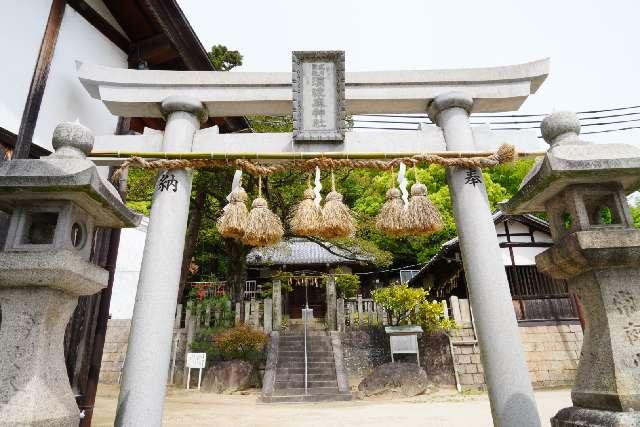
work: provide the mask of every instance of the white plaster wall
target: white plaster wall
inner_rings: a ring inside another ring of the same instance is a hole
[[[133,312],[142,258],[145,242],[148,223],[148,218],[144,218],[140,226],[136,228],[121,229],[121,234],[111,299],[110,308],[110,314],[112,319],[131,319]]]
[[[0,66],[0,126],[16,134],[19,128],[23,110],[43,36],[51,5],[51,0],[1,0],[0,5],[0,56],[3,60]]]
[[[72,121],[79,119],[81,123],[90,128],[96,135],[113,134],[117,124],[117,117],[112,115],[101,102],[90,97],[81,85],[77,77],[75,61],[78,60],[115,67],[127,68],[127,54],[117,47],[74,10],[70,6],[66,6],[58,40],[34,135],[34,143],[51,150],[51,136],[54,128],[60,121]]]

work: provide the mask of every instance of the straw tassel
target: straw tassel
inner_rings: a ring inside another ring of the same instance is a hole
[[[293,215],[289,222],[292,233],[302,236],[316,236],[322,234],[322,212],[315,202],[316,195],[314,190],[310,185],[304,192],[303,199],[296,207]]]
[[[230,238],[240,239],[244,236],[247,223],[248,211],[246,204],[248,197],[244,189],[240,185],[229,194],[229,202],[225,207],[222,214],[217,222],[217,226],[218,230],[223,237]]]
[[[354,235],[356,230],[356,222],[348,206],[343,203],[343,196],[335,190],[335,178],[332,170],[331,176],[332,190],[325,198],[325,203],[322,209],[322,217],[323,227],[321,236],[327,238],[339,238],[348,237]]]
[[[261,187],[262,186],[261,177],[259,177],[259,184],[258,197],[253,201],[251,209],[248,216],[245,232],[241,242],[251,246],[268,246],[280,242],[284,234],[283,226],[279,217],[269,210],[267,202],[262,196]]]
[[[398,188],[394,187],[387,190],[386,197],[386,201],[381,208],[376,218],[376,226],[378,229],[386,234],[393,236],[398,236],[407,235],[407,230],[406,211],[401,192]]]
[[[411,188],[411,196],[406,214],[406,224],[408,233],[414,235],[429,235],[440,231],[444,226],[441,216],[437,208],[427,196],[427,187],[419,181],[417,171],[414,167],[416,181]]]

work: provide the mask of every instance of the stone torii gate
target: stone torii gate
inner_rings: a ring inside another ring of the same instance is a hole
[[[281,153],[283,159],[301,157],[305,153],[334,153],[364,157],[382,152],[391,158],[401,153],[417,154],[444,150],[469,152],[495,149],[504,142],[512,143],[521,151],[536,151],[539,145],[533,132],[513,131],[492,132],[485,128],[471,128],[469,113],[514,111],[538,89],[548,74],[548,60],[504,67],[422,71],[363,72],[344,73],[344,52],[293,52],[293,73],[188,72],[117,69],[78,63],[79,78],[90,95],[102,101],[113,115],[128,117],[165,117],[166,131],[133,136],[97,136],[94,151],[131,152],[178,152],[206,152],[213,158],[240,151],[259,159],[261,154]],[[447,174],[488,388],[495,426],[541,426],[538,414],[486,193],[480,170],[449,169]],[[173,323],[189,205],[192,171],[171,170],[171,192],[166,184],[167,173],[161,173],[153,199],[118,406],[116,422],[117,426],[160,425],[165,394]],[[209,115],[280,115],[294,113],[294,133],[250,134],[218,134],[217,128],[199,129]],[[344,114],[391,113],[426,113],[436,125],[399,133],[381,132],[345,132],[343,128]],[[95,157],[96,164],[120,164],[122,159]]]

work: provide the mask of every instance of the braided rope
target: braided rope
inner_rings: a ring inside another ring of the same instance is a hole
[[[317,167],[327,170],[334,169],[355,168],[381,170],[388,170],[396,168],[402,162],[410,166],[415,166],[420,163],[437,164],[446,167],[453,167],[466,169],[473,168],[491,168],[500,164],[512,162],[516,156],[514,145],[503,144],[495,153],[488,156],[480,157],[468,157],[446,158],[432,154],[419,154],[409,157],[397,158],[388,160],[366,159],[345,159],[319,158],[304,160],[293,160],[271,165],[262,165],[246,159],[225,160],[211,159],[169,159],[149,160],[136,156],[128,158],[112,176],[112,181],[117,181],[124,171],[130,167],[138,167],[144,169],[203,169],[215,167],[235,167],[255,176],[266,176],[276,173],[291,170],[297,170],[311,172]]]

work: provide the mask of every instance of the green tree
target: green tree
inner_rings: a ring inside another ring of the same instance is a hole
[[[211,50],[207,55],[215,71],[228,71],[237,66],[242,66],[243,56],[237,51],[228,50],[227,46],[221,45],[214,45]]]

